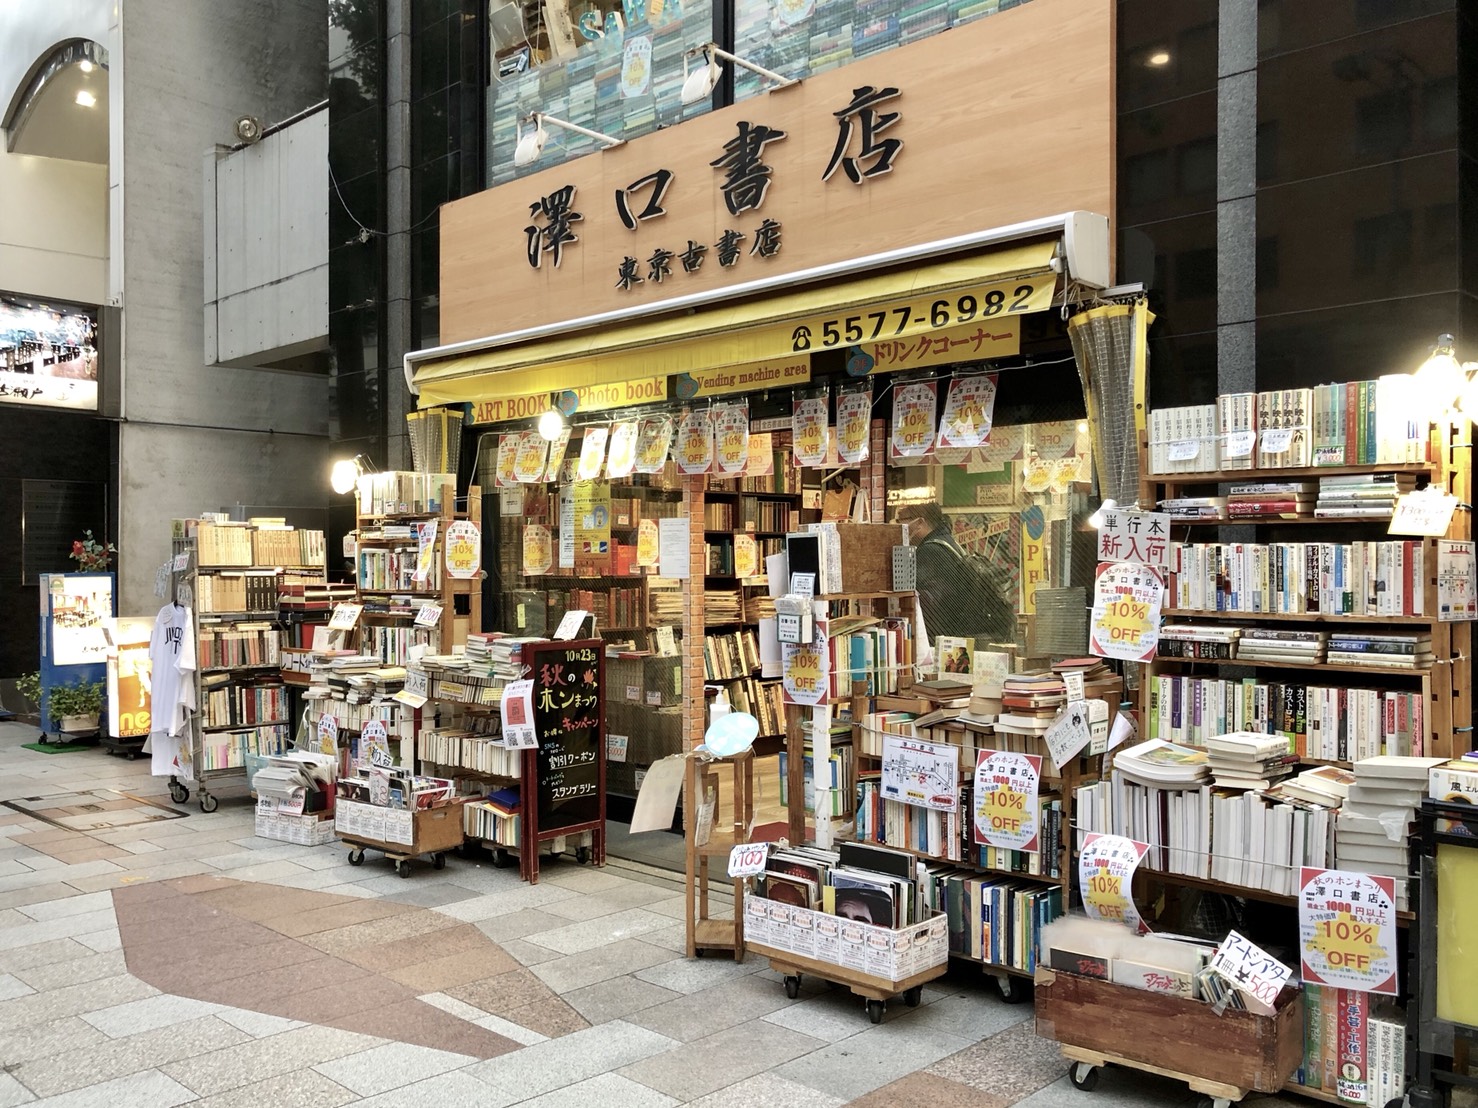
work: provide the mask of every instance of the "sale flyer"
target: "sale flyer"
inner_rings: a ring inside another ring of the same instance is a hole
[[[718,472],[727,476],[735,476],[743,473],[747,465],[749,445],[749,419],[747,402],[715,404],[712,410],[715,446],[715,457]]]
[[[856,386],[844,387],[838,395],[836,421],[837,449],[839,460],[848,464],[860,464],[868,457],[872,401],[871,381]]]
[[[1299,917],[1301,973],[1305,982],[1354,991],[1398,995],[1395,889],[1394,878],[1357,872],[1303,867],[1300,872]]]
[[[635,467],[639,422],[632,420],[617,423],[612,430],[608,448],[607,467],[607,476],[612,479],[619,479],[629,476]]]
[[[794,401],[792,423],[794,461],[796,465],[818,467],[825,464],[829,443],[829,394],[825,393],[818,396],[797,396]]]
[[[743,581],[760,576],[760,569],[759,549],[757,541],[753,535],[738,532],[734,537],[734,575]]]
[[[538,432],[529,431],[518,436],[519,442],[515,455],[514,476],[516,481],[524,484],[535,483],[541,480],[545,471],[547,462],[548,444]]]
[[[749,477],[774,475],[775,458],[772,433],[750,434],[747,450],[747,459],[744,475]]]
[[[827,703],[829,686],[828,663],[828,651],[825,621],[816,620],[814,638],[808,643],[782,643],[782,684],[785,702],[813,706]]]
[[[1132,661],[1148,661],[1154,658],[1157,649],[1164,584],[1159,571],[1149,566],[1130,562],[1106,563],[1098,565],[1090,624],[1090,653],[1097,656]]]
[[[498,439],[498,449],[495,482],[497,487],[512,487],[518,484],[516,476],[516,467],[518,454],[523,438],[523,433],[501,434]]]
[[[546,483],[558,479],[560,470],[564,463],[571,436],[571,429],[566,425],[549,445],[547,464],[541,480]]]
[[[970,377],[957,377],[951,380],[939,432],[938,446],[945,448],[974,448],[985,442],[991,432],[997,389],[997,374],[978,374]]]
[[[1091,917],[1121,922],[1137,931],[1148,931],[1132,899],[1132,884],[1134,873],[1149,848],[1147,844],[1116,835],[1088,834],[1079,857],[1078,874],[1085,913]]]
[[[666,463],[674,432],[674,422],[670,417],[663,416],[644,419],[640,428],[637,447],[636,472],[646,474],[660,472]]]
[[[978,751],[973,793],[974,801],[973,823],[975,843],[1004,849],[1034,852],[1039,851],[1038,797],[1043,757],[1007,751],[985,749]]]
[[[684,415],[677,432],[677,462],[682,472],[688,474],[708,473],[712,469],[714,449],[714,435],[713,424],[709,409],[695,409]]]
[[[931,380],[897,386],[894,391],[892,424],[890,438],[890,460],[896,462],[902,459],[920,458],[929,453],[934,444],[936,427],[937,383]]]
[[[458,579],[470,579],[476,577],[481,567],[481,536],[478,524],[465,520],[457,520],[447,526],[445,538],[445,565],[449,576]]]
[[[531,523],[524,529],[522,558],[524,575],[540,575],[548,572],[551,567],[553,556],[552,534],[545,524]]]
[[[582,443],[577,469],[577,479],[581,481],[593,481],[598,477],[605,461],[605,450],[609,436],[609,427],[592,427],[586,429]]]
[[[638,524],[636,561],[639,567],[657,566],[659,558],[659,532],[657,520],[644,517]]]

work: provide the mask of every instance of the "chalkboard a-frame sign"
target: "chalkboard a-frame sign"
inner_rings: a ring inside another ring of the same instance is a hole
[[[541,840],[584,831],[593,831],[593,856],[598,863],[604,861],[605,779],[604,744],[604,643],[597,639],[526,644],[521,654],[533,681],[533,716],[539,748],[526,753],[534,772],[525,761],[525,778],[536,782],[532,834]],[[537,880],[537,849],[531,866],[533,879]]]

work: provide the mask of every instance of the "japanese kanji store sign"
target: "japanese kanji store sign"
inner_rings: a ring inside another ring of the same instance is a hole
[[[566,161],[446,206],[442,212],[442,341],[484,337],[719,289],[1067,211],[1112,212],[1112,34],[1110,5],[1038,1],[749,99],[607,150]],[[928,330],[982,346],[971,358],[1011,352],[1017,340],[1008,320],[1013,289],[1005,288],[998,303],[956,304]],[[908,337],[890,317],[875,329],[864,316],[847,339],[845,313],[835,320],[839,343],[883,345]],[[901,369],[931,355],[915,341]],[[810,349],[825,348],[818,329]],[[969,126],[951,123],[969,112]]]

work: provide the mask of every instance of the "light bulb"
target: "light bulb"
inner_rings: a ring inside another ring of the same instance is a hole
[[[1416,371],[1414,381],[1432,402],[1445,412],[1457,404],[1466,385],[1466,377],[1453,352],[1454,338],[1445,334],[1440,336],[1431,354]]]
[[[332,466],[330,480],[333,491],[337,494],[345,494],[354,489],[360,470],[353,459],[336,461]]]
[[[1117,503],[1114,499],[1110,498],[1102,501],[1098,509],[1088,518],[1088,525],[1094,529],[1101,529],[1104,525],[1104,512],[1113,509],[1117,507]]]
[[[564,419],[558,411],[552,408],[541,414],[538,423],[538,430],[541,436],[547,441],[553,441],[559,438],[565,426]]]

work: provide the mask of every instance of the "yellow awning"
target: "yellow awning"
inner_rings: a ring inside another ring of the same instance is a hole
[[[909,336],[1047,309],[1052,301],[1057,276],[1050,266],[1056,238],[961,258],[656,320],[584,331],[575,335],[499,347],[424,364],[414,372],[421,407],[476,401],[490,396],[534,394],[636,378],[684,373]]]

